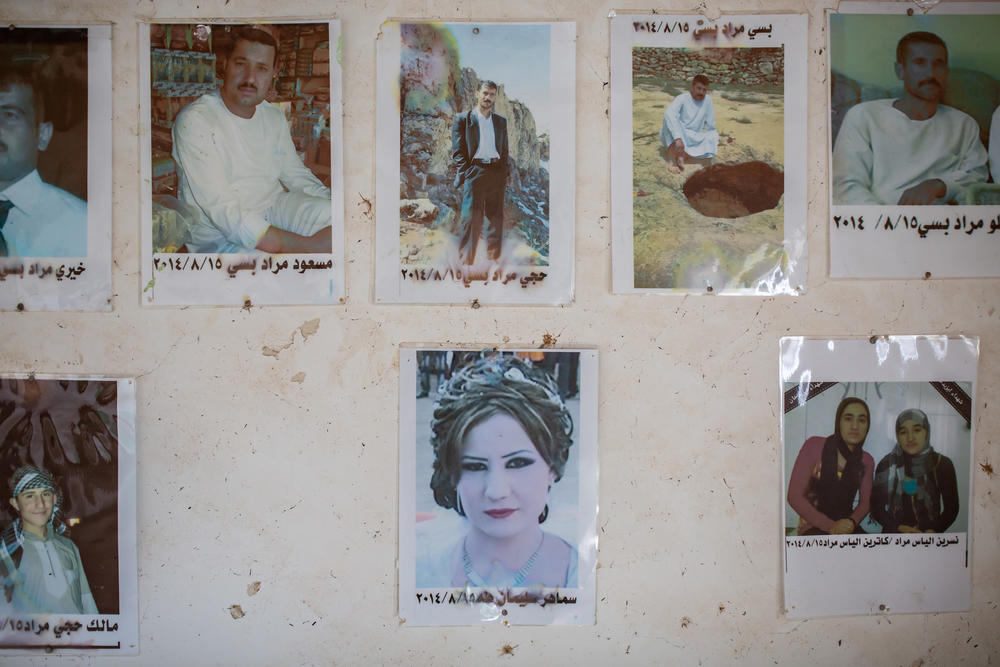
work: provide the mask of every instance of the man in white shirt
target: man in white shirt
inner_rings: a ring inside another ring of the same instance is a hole
[[[989,160],[989,169],[994,183],[1000,183],[1000,106],[994,112],[991,118],[991,122],[989,138],[989,148],[988,152]]]
[[[38,80],[29,68],[5,63],[0,64],[0,257],[87,257],[87,203],[57,187],[42,181],[36,168],[40,151],[47,148],[53,132],[53,125],[45,120],[45,107]]]
[[[903,83],[903,95],[898,99],[873,100],[855,105],[847,112],[835,143],[833,157],[833,205],[912,205],[943,204],[953,200],[964,187],[987,180],[987,153],[980,140],[978,123],[967,114],[942,104],[948,73],[948,49],[941,38],[930,32],[912,32],[901,38],[897,45],[895,74]]]
[[[199,211],[199,218],[190,225],[185,245],[191,252],[228,253],[259,251],[271,253],[332,253],[332,208],[330,191],[298,158],[283,111],[264,100],[275,75],[278,45],[271,35],[260,29],[244,29],[234,35],[231,52],[224,59],[224,79],[221,89],[204,95],[180,111],[173,126],[173,156],[179,170],[179,198]]]
[[[683,170],[687,159],[693,158],[700,159],[714,157],[718,151],[719,136],[715,123],[713,101],[707,93],[710,80],[705,76],[700,74],[693,77],[690,91],[678,95],[665,110],[660,135],[661,143],[667,148],[668,170],[677,173]]]
[[[477,105],[469,111],[455,115],[452,131],[452,156],[457,168],[455,187],[462,187],[462,206],[459,222],[462,233],[460,241],[460,256],[463,264],[473,266],[485,215],[490,224],[486,235],[488,260],[495,261],[499,259],[502,251],[504,194],[508,172],[508,143],[506,119],[492,111],[498,86],[493,81],[482,81],[477,91]]]

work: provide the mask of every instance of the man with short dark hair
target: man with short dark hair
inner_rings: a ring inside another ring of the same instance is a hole
[[[0,257],[87,257],[87,203],[67,192],[42,180],[36,168],[40,151],[45,151],[52,137],[53,125],[45,119],[45,107],[39,83],[34,73],[27,67],[5,62],[0,65]]]
[[[62,534],[66,529],[60,515],[61,497],[52,474],[43,469],[29,465],[17,469],[12,478],[10,503],[20,516],[0,535],[0,580],[3,586],[0,608],[9,605],[16,612],[38,614],[95,614],[99,612],[91,592],[78,549],[73,542]]]
[[[705,75],[699,74],[692,78],[690,91],[678,95],[665,110],[659,137],[667,151],[668,167],[670,171],[677,173],[683,170],[687,159],[702,159],[714,157],[718,151],[719,136],[715,125],[714,108],[711,98],[707,93],[710,80]]]
[[[332,253],[332,211],[330,191],[298,158],[283,110],[264,100],[272,84],[277,60],[277,43],[271,35],[261,29],[245,29],[234,34],[232,48],[224,60],[224,80],[220,89],[206,94],[182,109],[173,126],[173,156],[178,166],[180,199],[196,208],[201,215],[189,228],[185,245],[192,252],[228,253],[258,251],[273,253]]]
[[[979,137],[979,126],[973,118],[959,110],[942,104],[948,75],[948,54],[946,45],[939,36],[928,32],[911,32],[899,40],[896,52],[895,74],[904,84],[901,98],[875,100],[854,105],[847,113],[836,140],[833,155],[833,203],[843,205],[911,205],[942,204],[953,200],[964,187],[987,180],[987,154]]]
[[[487,257],[495,263],[501,256],[503,232],[503,206],[508,170],[508,143],[506,119],[493,111],[498,85],[491,81],[482,81],[477,89],[477,105],[467,112],[457,114],[454,120],[452,132],[453,159],[457,169],[455,188],[462,187],[462,205],[459,222],[461,231],[460,256],[462,263],[470,266],[474,264],[484,216],[490,221],[487,236]]]

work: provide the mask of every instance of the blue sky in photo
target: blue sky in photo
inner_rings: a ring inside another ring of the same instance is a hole
[[[538,133],[547,132],[550,127],[550,32],[548,24],[527,24],[454,23],[446,25],[455,37],[459,50],[462,67],[472,67],[480,78],[492,80],[504,86],[507,96],[513,100],[518,100],[527,105],[535,120]],[[478,34],[472,33],[478,27]]]

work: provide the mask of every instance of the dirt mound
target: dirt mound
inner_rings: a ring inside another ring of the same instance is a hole
[[[683,192],[692,207],[705,216],[721,218],[737,218],[777,207],[783,192],[784,179],[782,171],[759,160],[745,163],[712,165],[696,171],[684,184]]]

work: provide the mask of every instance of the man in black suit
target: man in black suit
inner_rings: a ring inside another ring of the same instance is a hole
[[[482,229],[484,214],[490,224],[487,234],[487,253],[490,260],[497,261],[501,254],[503,231],[503,211],[504,193],[508,171],[508,144],[506,119],[492,112],[497,90],[497,85],[491,81],[482,81],[477,91],[477,106],[467,112],[456,114],[452,131],[453,159],[457,168],[455,187],[462,187],[462,206],[460,217],[461,240],[460,255],[463,265],[474,265],[477,246]]]

